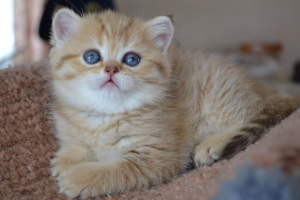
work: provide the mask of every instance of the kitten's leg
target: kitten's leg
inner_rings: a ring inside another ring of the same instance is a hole
[[[221,158],[222,154],[223,151],[228,143],[230,143],[231,139],[239,132],[239,129],[233,129],[228,131],[214,135],[210,136],[202,143],[195,147],[195,156],[194,160],[197,167],[201,166],[202,165],[210,165]]]
[[[267,132],[269,128],[273,126],[288,116],[293,112],[299,107],[299,99],[294,97],[288,96],[276,96],[266,100],[266,104],[260,112],[248,120],[248,123],[243,124],[226,131],[210,136],[204,140],[204,142],[196,146],[195,152],[195,156],[194,160],[197,166],[204,165],[209,165],[213,163],[213,162],[222,158],[230,158],[238,152],[246,148],[248,145],[253,143],[260,138],[263,134]]]
[[[90,161],[94,161],[94,159],[91,151],[86,147],[79,145],[71,144],[73,145],[68,144],[70,145],[65,145],[59,149],[56,153],[56,157],[55,158],[51,160],[51,171],[53,176],[57,177],[58,180],[73,166],[79,163],[84,162]]]
[[[69,170],[59,182],[60,191],[69,197],[73,198],[79,196],[82,198],[92,197],[96,196],[122,192],[128,190],[151,186],[160,184],[174,177],[183,166],[181,161],[176,163],[172,162],[172,157],[160,157],[159,155],[155,157],[148,154],[146,155],[142,155],[135,150],[130,153],[120,158],[120,159],[108,162],[87,162],[75,165]],[[169,154],[166,152],[161,152],[162,156],[164,153]],[[180,168],[178,163],[181,163]]]

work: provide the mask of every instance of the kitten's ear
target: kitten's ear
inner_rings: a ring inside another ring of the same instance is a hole
[[[54,36],[56,47],[60,47],[66,43],[72,36],[76,31],[79,25],[80,16],[78,15],[73,11],[69,9],[65,8],[61,8],[56,12],[55,13],[53,17],[52,26],[53,38]]]
[[[148,22],[150,27],[150,31],[152,31],[153,35],[153,41],[164,54],[166,54],[169,46],[172,40],[174,30],[172,21],[171,17],[167,16],[160,16]]]

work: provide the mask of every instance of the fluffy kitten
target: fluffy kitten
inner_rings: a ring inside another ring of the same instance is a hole
[[[214,55],[202,53],[182,55],[179,51],[171,51],[170,45],[173,35],[173,25],[171,19],[165,15],[149,21],[126,17],[109,11],[99,14],[91,14],[81,17],[68,9],[62,8],[55,13],[52,26],[53,30],[51,57],[54,93],[56,98],[53,107],[54,116],[60,147],[51,163],[53,176],[56,176],[61,192],[70,197],[80,196],[83,198],[121,192],[132,189],[157,185],[170,180],[183,171],[189,162],[189,157],[193,153],[196,166],[208,165],[219,159],[233,154],[259,138],[270,127],[294,111],[298,105],[294,98],[273,96],[264,90],[261,86],[247,80],[241,72]]]

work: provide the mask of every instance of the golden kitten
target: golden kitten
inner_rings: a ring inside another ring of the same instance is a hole
[[[70,197],[79,196],[83,198],[121,192],[128,190],[157,185],[170,180],[183,172],[190,160],[190,155],[194,155],[195,166],[208,165],[221,158],[229,157],[256,140],[270,127],[294,111],[298,105],[295,98],[287,96],[275,96],[260,86],[248,80],[240,70],[223,61],[220,57],[205,53],[199,53],[183,55],[178,49],[170,48],[173,35],[173,21],[165,15],[149,21],[123,16],[110,11],[79,16],[69,9],[62,8],[55,13],[52,26],[53,32],[52,41],[53,47],[50,54],[52,67],[53,83],[55,98],[53,109],[58,139],[60,143],[60,147],[51,163],[52,174],[56,176],[61,192]]]

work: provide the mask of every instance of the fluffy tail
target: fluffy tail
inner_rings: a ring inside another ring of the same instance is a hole
[[[241,128],[240,133],[242,133],[233,137],[231,142],[226,146],[221,157],[224,158],[230,158],[238,152],[246,148],[248,145],[253,143],[263,136],[270,128],[277,124],[282,120],[287,117],[300,107],[300,98],[295,96],[287,95],[275,95],[270,97],[266,100],[266,104],[259,114],[255,117],[247,124]]]

